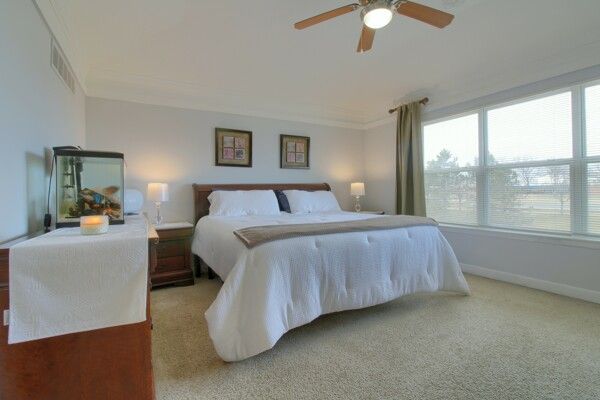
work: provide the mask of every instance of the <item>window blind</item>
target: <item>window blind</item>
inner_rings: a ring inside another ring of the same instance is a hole
[[[570,193],[569,189],[570,169],[568,164],[554,164],[552,160],[572,158],[572,133],[571,92],[566,92],[487,110],[487,135],[488,141],[487,164],[489,172],[486,176],[490,194],[484,200],[484,206],[488,211],[488,225],[502,227],[554,231],[570,231]]]
[[[506,228],[515,228],[546,231],[554,231],[567,232],[571,230],[570,211],[570,165],[553,165],[551,166],[506,168],[502,167],[490,169],[488,176],[489,182],[489,196],[487,200],[487,205],[489,216],[488,225]]]
[[[429,125],[424,126],[424,147],[426,208],[429,215],[442,221],[466,224],[477,224],[476,185],[477,167],[479,163],[478,150],[478,114],[472,114]]]
[[[572,157],[571,92],[565,92],[559,94],[497,108],[487,111],[488,155],[490,163],[512,163],[567,158]]]

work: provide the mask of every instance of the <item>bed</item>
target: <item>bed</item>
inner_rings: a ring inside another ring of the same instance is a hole
[[[330,190],[329,184],[194,185],[195,218],[197,222],[192,247],[193,253],[223,280],[223,285],[214,301],[205,314],[211,339],[219,356],[226,361],[239,361],[272,348],[281,336],[291,329],[308,323],[321,315],[333,312],[361,308],[383,303],[411,293],[442,291],[469,294],[469,289],[452,249],[436,226],[414,226],[404,228],[296,237],[272,241],[249,249],[234,235],[234,231],[247,227],[335,222],[377,218],[372,215],[343,212],[316,213],[299,215],[284,213],[277,215],[218,216],[208,215],[209,205],[208,196],[215,190],[288,190],[292,189],[312,191]]]

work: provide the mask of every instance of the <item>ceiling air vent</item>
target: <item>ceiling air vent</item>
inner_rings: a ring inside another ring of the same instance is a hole
[[[74,76],[67,62],[66,58],[63,53],[54,39],[51,42],[51,63],[53,68],[57,74],[65,84],[71,91],[71,92],[75,93],[75,83]]]

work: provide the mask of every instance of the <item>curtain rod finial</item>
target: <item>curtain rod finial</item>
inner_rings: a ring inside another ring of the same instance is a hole
[[[425,105],[429,102],[429,98],[427,97],[425,97],[418,101],[418,102],[423,105]],[[391,109],[390,108],[388,112],[391,114],[398,110],[398,109],[403,106],[398,106],[398,107]]]

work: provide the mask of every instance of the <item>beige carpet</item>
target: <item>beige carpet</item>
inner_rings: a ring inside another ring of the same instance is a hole
[[[153,335],[153,357],[158,399],[478,399],[600,399],[600,306],[517,286],[468,275],[473,293],[471,297],[443,294],[410,296],[387,304],[366,309],[328,315],[286,334],[272,350],[242,362],[226,363],[219,359],[212,346],[203,314],[219,290],[220,282],[201,279],[193,286],[152,291]]]

